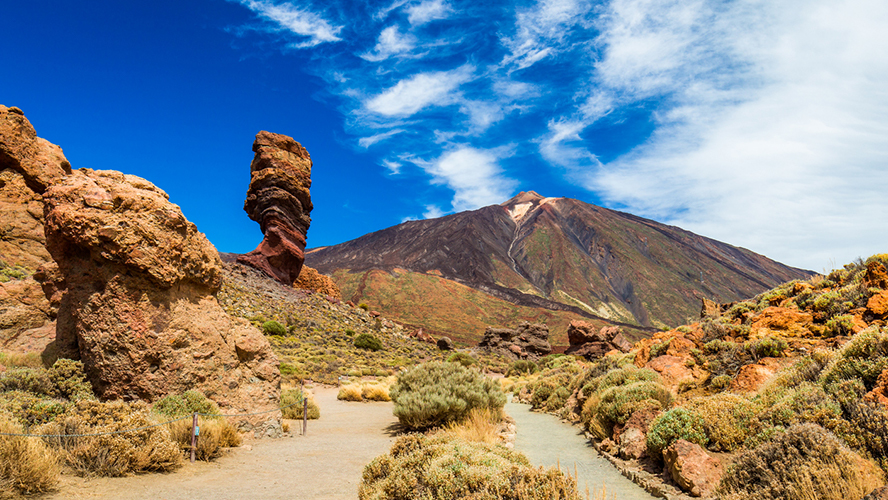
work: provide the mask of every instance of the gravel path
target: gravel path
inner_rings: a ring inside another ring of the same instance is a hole
[[[593,499],[603,485],[606,489],[608,499],[615,498],[621,500],[649,500],[655,498],[621,475],[619,471],[609,462],[598,454],[579,428],[565,423],[553,415],[531,412],[529,405],[510,402],[506,406],[506,412],[516,421],[517,433],[514,445],[516,450],[525,454],[534,465],[547,467],[560,464],[561,469],[573,475],[576,467],[580,492],[584,494],[587,490]]]
[[[171,474],[150,474],[119,478],[98,478],[90,480],[74,477],[64,477],[58,492],[45,498],[54,499],[140,499],[189,500],[200,499],[225,500],[253,499],[258,500],[292,498],[303,500],[352,500],[356,498],[364,466],[376,456],[387,453],[396,436],[397,420],[392,414],[392,404],[375,402],[363,403],[345,402],[336,400],[337,388],[315,388],[315,400],[321,409],[321,419],[308,422],[308,434],[273,440],[260,440],[252,443],[252,449],[237,449],[213,462],[186,463],[184,467]]]

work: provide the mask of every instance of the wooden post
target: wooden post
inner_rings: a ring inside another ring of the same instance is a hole
[[[303,391],[303,428],[302,433],[303,437],[306,433],[307,427],[307,397],[306,399],[305,394]]]
[[[198,421],[198,413],[194,411],[193,416],[192,435],[191,450],[191,454],[190,459],[191,463],[195,463],[197,441],[197,437],[199,432]]]

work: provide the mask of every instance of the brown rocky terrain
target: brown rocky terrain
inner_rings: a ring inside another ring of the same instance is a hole
[[[517,309],[522,307],[550,313],[560,325],[581,318],[598,326],[619,325],[630,338],[637,339],[665,326],[681,324],[696,316],[702,297],[725,303],[749,297],[788,280],[807,277],[812,273],[777,263],[761,255],[653,221],[564,198],[546,198],[529,191],[501,204],[430,220],[411,221],[334,246],[312,249],[305,255],[309,265],[334,278],[347,300],[368,302],[395,320],[477,343],[484,327],[474,332],[461,331],[461,325],[473,323],[464,316],[477,314],[469,307],[480,300],[454,291],[460,285]],[[423,285],[423,294],[433,293],[437,309],[414,315],[415,302],[408,287]],[[553,344],[567,346],[567,339],[560,332],[553,337]]]
[[[296,281],[303,266],[307,232],[310,224],[310,213],[313,207],[310,196],[312,162],[308,153],[300,144],[288,136],[262,131],[256,137],[253,147],[255,155],[251,165],[251,180],[244,209],[251,218],[260,224],[264,239],[254,251],[238,257],[238,262],[255,267],[288,286]]]
[[[167,194],[144,179],[114,171],[94,171],[82,168],[49,187],[45,194],[47,248],[57,264],[57,269],[45,271],[46,280],[63,292],[59,305],[56,345],[60,355],[83,361],[86,374],[99,398],[153,401],[166,395],[196,388],[218,403],[225,413],[245,413],[276,408],[281,384],[276,359],[263,335],[245,320],[228,317],[214,296],[222,285],[222,264],[214,247],[182,214],[178,207],[169,202]]]

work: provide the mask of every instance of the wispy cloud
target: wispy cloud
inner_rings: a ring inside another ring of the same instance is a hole
[[[428,23],[435,20],[446,19],[452,11],[448,4],[442,0],[426,0],[417,4],[412,5],[405,9],[408,14],[408,20],[411,25],[418,26]]]
[[[411,213],[437,214],[428,207],[474,208],[507,199],[528,170],[545,170],[561,184],[581,185],[606,205],[678,225],[798,265],[820,270],[827,261],[846,262],[861,254],[888,251],[888,233],[873,229],[888,226],[888,90],[888,30],[888,3],[881,0],[789,0],[774,2],[751,0],[533,0],[526,2],[474,2],[467,0],[401,0],[361,3],[332,0],[324,4],[239,0],[273,28],[292,36],[283,43],[303,48],[305,68],[328,84],[326,97],[342,112],[345,130],[394,183],[419,178],[426,181]]]
[[[416,43],[416,37],[410,34],[401,34],[397,26],[390,26],[382,30],[379,36],[378,41],[372,52],[361,55],[363,59],[374,62],[382,61],[390,57],[411,51],[414,47]]]
[[[321,16],[311,11],[296,6],[290,3],[275,4],[267,0],[241,0],[241,3],[262,18],[275,24],[277,29],[284,29],[308,39],[292,44],[295,48],[308,48],[327,42],[336,42],[341,40],[338,35],[344,27],[334,26]]]
[[[449,71],[429,72],[417,74],[405,79],[365,102],[366,109],[375,113],[386,116],[410,116],[430,106],[439,106],[453,104],[455,100],[454,92],[458,89],[461,84],[469,80],[473,69],[468,65],[455,70]]]

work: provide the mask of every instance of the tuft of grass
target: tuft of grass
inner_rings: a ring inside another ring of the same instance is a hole
[[[337,395],[337,399],[347,401],[359,402],[363,401],[363,398],[361,386],[358,384],[352,384],[341,387]]]
[[[363,333],[355,337],[353,344],[356,348],[372,351],[379,351],[383,349],[383,346],[379,339],[372,335]]]
[[[500,440],[498,429],[498,425],[502,418],[500,413],[492,411],[488,408],[475,408],[469,412],[466,418],[460,422],[451,422],[444,427],[444,432],[453,438],[465,441],[483,443],[492,445],[497,444]]]
[[[208,461],[221,456],[224,448],[240,446],[242,439],[236,428],[230,422],[223,418],[212,418],[198,417],[199,433],[195,455],[197,459]],[[192,436],[192,420],[181,420],[170,424],[170,433],[172,438],[185,453],[190,453]]]
[[[270,320],[262,323],[262,329],[265,335],[271,335],[286,336],[288,332],[288,329],[280,323],[274,320]]]
[[[27,368],[43,368],[43,363],[39,353],[26,353],[0,352],[0,365],[4,365],[8,368],[20,367]]]
[[[0,437],[0,491],[10,492],[14,491],[24,494],[44,493],[53,489],[57,483],[59,472],[59,458],[58,454],[46,446],[43,441],[34,438],[14,437],[5,437]],[[16,434],[23,433],[23,428],[9,419],[0,414],[0,432]]]
[[[280,406],[283,408],[282,413],[283,418],[292,419],[302,419],[305,408],[303,403],[301,403],[303,395],[302,390],[297,388],[282,391],[280,399]],[[320,408],[309,395],[306,397],[308,402],[307,407],[307,419],[316,419],[320,418]]]

